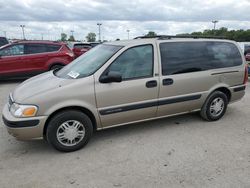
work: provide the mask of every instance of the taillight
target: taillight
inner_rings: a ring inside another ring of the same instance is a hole
[[[245,70],[244,80],[243,84],[246,85],[248,81],[248,65],[246,63]]]

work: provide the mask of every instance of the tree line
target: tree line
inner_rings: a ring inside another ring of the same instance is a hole
[[[246,30],[241,29],[239,30],[227,30],[229,29],[225,27],[221,27],[221,28],[213,30],[210,30],[208,29],[201,32],[197,32],[187,33],[178,34],[175,36],[188,36],[207,37],[215,37],[227,39],[232,40],[239,42],[250,42],[250,29]],[[89,42],[95,42],[96,40],[96,34],[92,32],[91,32],[87,34],[86,39]],[[70,35],[68,39],[67,36],[67,34],[63,33],[61,35],[61,41],[75,41],[75,40],[74,36]],[[156,34],[154,31],[150,31],[144,36],[152,37],[157,36],[157,32]]]
[[[210,30],[208,29],[201,32],[197,32],[187,33],[178,34],[175,36],[189,36],[206,37],[213,37],[232,40],[239,42],[250,42],[250,29],[246,30],[241,29],[239,30],[228,30],[228,28],[222,27],[221,28],[214,30]],[[144,36],[153,37],[158,35],[153,31],[150,31]]]
[[[188,35],[208,37],[215,37],[227,39],[232,40],[239,42],[245,42],[250,41],[250,29],[246,30],[241,29],[239,30],[227,30],[229,29],[225,27],[221,27],[221,28],[213,30],[205,30],[202,32],[194,32],[190,33],[178,34],[180,36],[185,35],[189,36]]]
[[[73,35],[70,35],[68,39],[67,36],[67,34],[65,33],[61,33],[61,41],[76,41]],[[86,38],[87,42],[95,42],[96,40],[96,34],[92,32],[91,32],[87,34]]]
[[[175,36],[185,36],[210,37],[215,37],[227,39],[232,40],[239,42],[250,42],[250,29],[246,30],[241,29],[239,30],[228,30],[228,28],[222,27],[221,28],[214,30],[210,30],[208,29],[201,32],[197,32],[187,33],[178,34]],[[154,31],[150,31],[144,36],[152,37],[157,35]]]

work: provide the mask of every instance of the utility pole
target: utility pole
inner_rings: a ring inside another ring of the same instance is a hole
[[[99,35],[98,33],[99,37],[99,42],[101,42],[101,31],[100,26],[101,28],[102,23],[97,23],[99,30]]]
[[[214,25],[214,32],[216,28],[216,24],[220,21],[216,20],[213,20],[212,22]]]
[[[74,31],[74,30],[69,31],[71,32],[71,36],[75,36],[73,35]]]
[[[130,30],[127,30],[128,38],[129,41],[129,34]]]
[[[20,26],[22,30],[23,38],[25,41],[25,36],[24,31],[25,25],[20,25]]]

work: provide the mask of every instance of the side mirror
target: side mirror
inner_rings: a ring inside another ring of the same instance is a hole
[[[99,79],[100,83],[106,83],[117,82],[121,82],[122,80],[122,78],[121,73],[115,71],[111,71],[106,75],[102,75]]]

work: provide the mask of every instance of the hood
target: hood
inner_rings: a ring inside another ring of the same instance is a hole
[[[71,79],[64,79],[56,77],[53,73],[53,71],[50,71],[31,78],[27,80],[22,83],[16,88],[12,94],[13,96],[14,101],[18,103],[21,103],[26,99],[46,91],[56,89],[74,81]]]

